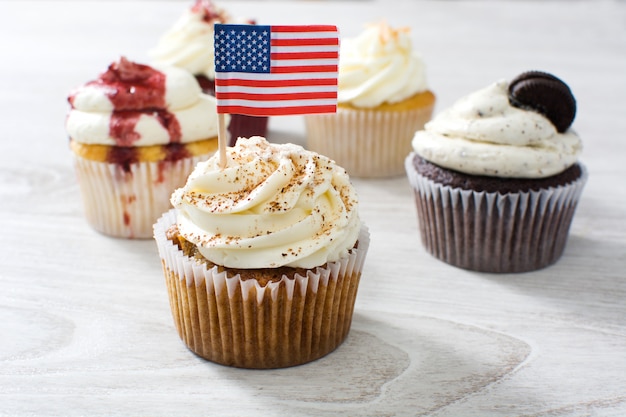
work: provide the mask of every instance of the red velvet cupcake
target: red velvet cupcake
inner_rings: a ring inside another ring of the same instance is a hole
[[[174,66],[185,69],[195,75],[204,93],[215,96],[214,45],[214,23],[246,23],[253,24],[254,21],[233,19],[224,9],[217,6],[209,0],[197,0],[191,8],[184,11],[183,15],[174,24],[161,38],[157,46],[150,52],[155,63],[170,66]],[[267,136],[268,117],[262,117],[243,115],[232,115],[228,128],[230,138],[229,145],[233,147],[238,137]]]

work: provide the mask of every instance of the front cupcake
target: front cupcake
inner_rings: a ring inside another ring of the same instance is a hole
[[[587,177],[585,169],[577,160],[582,149],[580,137],[570,127],[576,112],[575,100],[568,86],[559,79],[547,73],[532,71],[522,74],[510,82],[500,81],[465,97],[427,123],[424,130],[417,132],[413,140],[413,151],[406,159],[406,171],[414,189],[422,241],[428,251],[439,259],[458,267],[479,271],[505,273],[537,270],[557,261],[563,253],[573,215]]]
[[[196,0],[193,6],[185,11],[174,24],[160,39],[157,45],[150,53],[155,63],[161,65],[174,66],[185,69],[195,76],[205,93],[215,96],[215,86],[214,23],[238,23],[225,9],[216,5],[210,0]],[[231,146],[235,143],[238,137],[247,137],[257,135],[265,136],[267,132],[268,117],[263,117],[244,115],[233,115],[228,126]],[[241,23],[253,23],[251,21]]]
[[[248,368],[281,368],[309,362],[325,355],[339,346],[348,334],[362,268],[369,243],[369,234],[359,218],[357,196],[344,169],[325,157],[291,144],[271,144],[261,137],[251,137],[226,150],[226,166],[221,168],[218,154],[197,166],[185,185],[172,195],[173,208],[155,224],[154,233],[165,274],[173,317],[180,337],[193,352],[209,360],[225,365]]]
[[[416,130],[420,130],[431,117],[436,97],[428,88],[423,60],[414,50],[408,29],[393,29],[383,23],[371,26],[357,38],[343,40],[341,45],[338,86],[338,109],[336,114],[309,115],[305,117],[307,133],[307,147],[330,157],[346,169],[350,175],[361,177],[382,177],[399,175],[404,172],[404,159],[411,148],[411,140]]]
[[[68,98],[71,108],[66,120],[66,126],[88,223],[97,230],[111,236],[127,238],[151,238],[152,226],[158,217],[170,208],[169,198],[172,191],[183,184],[197,162],[208,158],[217,148],[217,120],[215,99],[202,93],[196,80],[187,72],[176,68],[157,69],[122,58],[112,64],[95,80],[78,87]]]

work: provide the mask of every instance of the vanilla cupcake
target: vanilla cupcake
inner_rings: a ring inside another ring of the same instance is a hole
[[[358,38],[341,40],[338,85],[338,113],[305,116],[307,135],[307,148],[323,154],[335,160],[353,176],[364,177],[383,177],[401,175],[404,171],[404,160],[411,147],[411,140],[415,132],[423,128],[425,122],[430,119],[436,98],[427,86],[424,61],[413,48],[408,28],[393,29],[384,23],[368,27]]]
[[[270,144],[264,138],[254,137],[238,141],[235,147],[227,149],[225,167],[221,168],[218,154],[198,165],[184,186],[171,195],[174,208],[161,218],[155,226],[154,232],[165,275],[174,322],[182,341],[197,355],[220,364],[248,368],[280,368],[306,363],[328,354],[342,343],[349,332],[357,290],[369,241],[368,231],[359,219],[357,195],[345,171],[329,159],[292,144]]]
[[[155,48],[150,51],[151,57],[156,64],[179,67],[191,72],[197,79],[205,93],[215,96],[214,41],[214,23],[246,23],[253,24],[253,20],[235,19],[224,9],[219,7],[210,0],[196,0],[191,8],[186,9],[170,29],[163,34]],[[256,135],[265,136],[267,132],[268,117],[251,116],[247,115],[232,115],[228,128],[230,143],[233,146],[238,137],[247,137]]]
[[[172,191],[183,184],[197,162],[208,158],[217,148],[217,120],[215,99],[202,93],[197,81],[186,71],[175,68],[154,68],[122,59],[111,64],[98,78],[75,89],[68,98],[71,108],[66,119],[66,126],[88,223],[98,231],[111,236],[127,238],[151,238],[152,226],[161,214],[171,208],[169,200]]]
[[[532,71],[521,75],[510,82],[502,80],[460,99],[451,107],[438,115],[415,135],[412,143],[414,151],[406,158],[406,170],[414,191],[422,243],[432,255],[452,265],[476,271],[504,273],[533,271],[547,266],[557,261],[563,253],[574,213],[587,177],[585,168],[578,160],[582,147],[580,138],[570,126],[575,116],[576,102],[568,86],[559,79],[547,73]]]

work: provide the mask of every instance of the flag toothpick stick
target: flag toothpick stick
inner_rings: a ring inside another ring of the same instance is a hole
[[[221,113],[218,116],[218,141],[219,163],[219,167],[222,169],[226,167],[227,163],[226,149],[227,145],[226,130],[225,114]]]

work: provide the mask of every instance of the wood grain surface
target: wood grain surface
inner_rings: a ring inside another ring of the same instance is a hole
[[[361,216],[370,228],[372,242],[358,294],[351,334],[335,352],[313,363],[288,369],[265,371],[233,369],[209,363],[189,353],[177,336],[170,312],[161,267],[154,242],[112,239],[96,233],[85,223],[64,129],[68,91],[93,78],[120,55],[147,63],[148,51],[191,1],[0,1],[0,107],[2,136],[0,151],[0,416],[526,416],[626,416],[626,55],[626,2],[617,0],[545,1],[222,1],[232,14],[270,24],[337,23],[343,36],[356,36],[366,23],[385,19],[394,26],[411,26],[414,44],[427,62],[428,78],[440,111],[462,96],[501,78],[510,78],[527,69],[542,69],[560,76],[570,85],[579,103],[574,126],[586,144],[582,158],[590,173],[564,255],[556,265],[537,272],[514,275],[484,274],[457,269],[433,259],[421,246],[411,191],[406,178],[353,180],[361,199]],[[271,118],[269,137],[271,141],[304,143],[304,124],[301,117]]]

